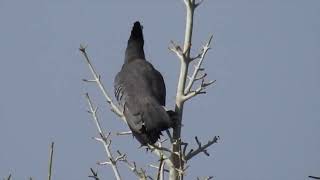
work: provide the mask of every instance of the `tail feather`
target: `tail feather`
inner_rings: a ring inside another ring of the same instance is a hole
[[[162,134],[161,130],[162,131],[175,126],[175,120],[173,111],[166,111],[163,106],[160,105],[157,101],[150,98],[144,97],[146,98],[140,99],[139,103],[134,106],[144,107],[139,110],[139,113],[134,113],[130,112],[130,108],[126,107],[124,113],[128,120],[128,124],[135,138],[143,145],[149,144],[153,144],[159,139]]]
[[[134,137],[140,142],[142,146],[149,144],[153,144],[160,138],[161,132],[157,131],[153,131],[151,132],[143,133],[139,133],[133,132]]]

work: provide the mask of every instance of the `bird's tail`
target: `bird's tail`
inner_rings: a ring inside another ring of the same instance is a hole
[[[143,117],[142,117],[145,124],[145,129],[146,127],[147,132],[155,131],[159,131],[160,132],[174,126],[174,122],[170,115],[163,106],[160,105],[156,100],[149,98],[147,98],[147,100],[145,103],[145,109],[143,112]]]
[[[143,27],[141,25],[139,21],[136,21],[133,26],[131,32],[130,38],[129,38],[126,50],[125,57],[125,61],[127,62],[131,60],[138,59],[145,59],[145,56],[143,48],[144,44],[143,31],[142,32]]]

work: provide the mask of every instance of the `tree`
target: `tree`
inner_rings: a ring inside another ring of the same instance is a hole
[[[195,156],[201,153],[208,155],[207,148],[217,142],[220,137],[216,136],[203,145],[196,136],[195,140],[198,146],[195,150],[191,149],[187,151],[188,144],[182,140],[181,134],[182,128],[181,124],[183,119],[183,111],[184,103],[194,97],[201,94],[205,94],[205,88],[211,85],[216,81],[206,81],[205,79],[207,75],[204,71],[202,64],[209,49],[213,36],[210,36],[209,40],[202,48],[198,55],[193,57],[190,52],[192,45],[193,21],[194,13],[196,9],[204,0],[197,2],[194,0],[183,0],[186,8],[186,20],[185,35],[183,48],[173,41],[172,40],[169,49],[176,54],[180,61],[180,71],[176,94],[175,107],[175,111],[177,114],[178,125],[173,129],[172,133],[168,130],[167,132],[170,143],[170,147],[164,147],[161,141],[154,145],[148,145],[148,148],[159,157],[159,165],[157,166],[158,172],[156,176],[158,180],[163,179],[165,171],[169,173],[169,179],[172,180],[183,179],[187,166],[188,161]],[[127,160],[127,155],[117,151],[117,156],[113,156],[111,149],[111,133],[105,134],[102,130],[97,113],[98,108],[94,106],[89,94],[85,94],[89,105],[89,112],[92,116],[97,127],[100,138],[94,138],[103,144],[109,161],[100,163],[102,165],[110,165],[114,172],[116,179],[121,179],[121,176],[117,166],[118,162],[124,162],[139,179],[153,178],[147,174],[145,170],[138,168],[135,163]],[[126,124],[126,120],[118,106],[114,102],[104,86],[100,76],[94,68],[89,58],[85,47],[81,45],[80,49],[86,61],[93,76],[93,80],[83,80],[86,82],[93,82],[97,84],[107,102],[110,106],[112,111],[122,119]],[[191,75],[188,74],[189,65],[195,63],[194,69]],[[98,179],[97,173],[91,170],[93,178]],[[118,133],[121,134],[130,134],[130,132]],[[204,179],[210,179],[213,177],[208,177]],[[197,83],[198,87],[194,88]]]

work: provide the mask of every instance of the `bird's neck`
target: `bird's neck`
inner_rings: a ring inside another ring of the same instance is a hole
[[[135,41],[131,41],[133,42],[129,42],[127,48],[126,47],[125,58],[125,63],[133,61],[136,59],[145,59],[145,56],[143,48],[143,44]]]

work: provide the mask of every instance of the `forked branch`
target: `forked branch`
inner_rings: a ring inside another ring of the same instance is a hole
[[[92,175],[87,176],[90,178],[93,178],[95,180],[100,180],[98,176],[98,175],[97,171],[94,171],[91,167],[90,170]]]
[[[220,137],[216,136],[211,140],[210,140],[204,145],[203,146],[199,140],[198,139],[196,135],[195,139],[198,146],[199,147],[195,150],[192,149],[185,155],[184,160],[187,161],[189,160],[198,154],[202,152],[206,155],[208,156],[211,155],[207,152],[207,148],[212,145],[216,143],[217,143],[217,142],[219,138]]]
[[[200,54],[201,54],[199,57],[199,55],[195,58],[190,59],[192,60],[197,59],[198,56],[199,58],[199,60],[197,64],[194,69],[194,71],[190,78],[189,77],[189,82],[186,88],[185,89],[185,94],[188,94],[190,92],[193,85],[197,80],[202,80],[206,77],[206,73],[200,77],[198,77],[199,73],[199,72],[205,70],[202,67],[203,60],[204,60],[207,53],[210,48],[210,46],[213,36],[211,35],[208,42],[204,45]]]

